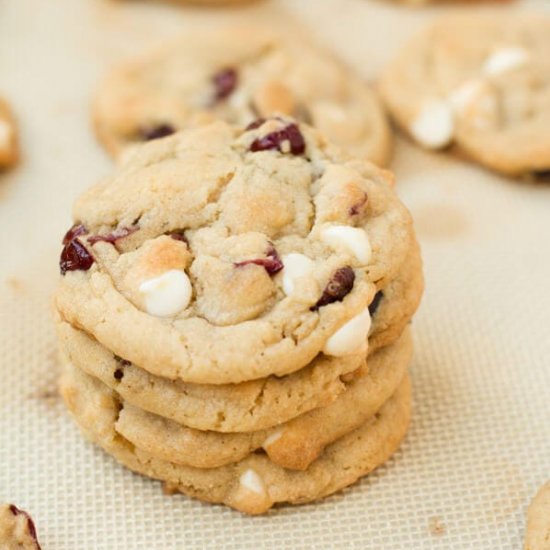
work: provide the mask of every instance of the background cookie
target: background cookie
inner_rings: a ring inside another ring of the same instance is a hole
[[[527,514],[527,521],[524,550],[550,550],[550,480],[540,489],[530,505]]]
[[[40,544],[38,543],[35,525],[28,513],[18,508],[12,504],[0,504],[0,548],[3,550],[41,550]]]
[[[550,18],[541,15],[493,13],[448,16],[431,25],[405,46],[384,73],[381,83],[382,96],[395,119],[419,144],[432,149],[440,149],[454,143],[471,158],[495,171],[516,175],[546,172],[550,167],[550,65],[547,54],[550,48]]]
[[[0,98],[0,169],[8,168],[17,163],[19,156],[17,135],[15,119],[9,106],[8,103]]]
[[[384,112],[374,92],[351,71],[328,53],[291,34],[279,34],[269,29],[253,26],[222,29],[187,35],[174,44],[140,60],[122,66],[111,73],[101,85],[94,104],[94,123],[100,140],[113,155],[119,155],[126,146],[167,135],[178,129],[205,123],[219,118],[243,127],[260,117],[267,117],[274,114],[289,115],[315,126],[335,143],[355,155],[365,157],[378,164],[386,164],[390,153],[391,138]]]

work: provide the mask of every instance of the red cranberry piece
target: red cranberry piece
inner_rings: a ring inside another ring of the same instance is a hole
[[[67,232],[63,238],[62,244],[65,245],[69,242],[77,237],[85,234],[88,232],[86,228],[83,224],[74,224]]]
[[[348,212],[350,216],[354,216],[358,215],[366,204],[368,200],[368,196],[365,192],[364,195],[362,199],[353,205],[349,208]]]
[[[245,131],[248,131],[259,128],[261,126],[266,122],[266,118],[258,118],[249,124],[245,129]]]
[[[183,230],[179,230],[171,232],[170,231],[169,236],[174,240],[183,242],[187,244],[189,244],[188,240],[185,235]]]
[[[139,128],[139,133],[141,137],[144,141],[149,141],[165,137],[175,133],[175,128],[171,124],[165,123],[160,123],[160,124],[143,127]]]
[[[305,142],[304,138],[296,124],[292,123],[280,130],[275,131],[253,141],[250,147],[250,151],[254,152],[277,149],[281,152],[285,152],[282,148],[282,144],[287,141],[290,145],[290,153],[297,155],[303,154],[305,150]]]
[[[28,513],[16,507],[16,506],[12,504],[8,507],[14,516],[22,515],[26,517],[27,523],[27,527],[30,535],[35,541],[36,550],[41,550],[40,544],[37,539],[37,534],[34,522],[31,517]]]
[[[246,265],[253,264],[258,265],[264,267],[267,272],[270,276],[274,275],[283,269],[284,265],[277,252],[275,248],[271,245],[266,253],[267,258],[262,258],[247,260],[241,262],[235,263],[235,267],[242,267]]]
[[[335,271],[326,286],[319,300],[311,309],[313,311],[318,310],[319,308],[337,301],[342,301],[345,296],[352,290],[355,279],[355,274],[352,268],[348,266],[346,266]]]
[[[131,364],[131,362],[119,356],[115,355],[114,357],[117,362],[122,366],[124,367],[126,366],[130,366]]]
[[[81,270],[88,271],[94,262],[94,258],[88,251],[83,244],[76,239],[74,239],[66,243],[61,253],[60,262],[60,270],[62,275],[65,275],[67,271]]]
[[[381,301],[384,296],[383,291],[378,291],[375,295],[371,303],[368,307],[371,317],[373,317],[378,309]]]
[[[138,224],[130,227],[123,227],[115,229],[113,232],[106,235],[97,235],[88,237],[88,242],[93,245],[98,242],[105,242],[115,244],[117,241],[130,235],[137,231],[139,228]]]
[[[213,75],[212,79],[215,89],[215,100],[220,101],[228,97],[233,92],[237,85],[238,81],[238,74],[236,70],[232,68],[225,68]]]

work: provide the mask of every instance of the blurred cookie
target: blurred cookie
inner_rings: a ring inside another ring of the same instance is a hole
[[[547,54],[550,49],[550,18],[541,14],[500,13],[453,15],[439,20],[406,44],[384,73],[381,84],[383,98],[396,121],[416,142],[429,149],[442,149],[453,144],[474,160],[495,171],[513,175],[546,173],[550,168],[550,60]]]
[[[530,505],[527,514],[527,523],[524,550],[550,550],[550,480],[540,489]]]
[[[210,122],[218,118],[244,128],[256,119],[276,114],[292,116],[316,127],[335,143],[354,155],[366,158],[382,166],[387,162],[391,151],[391,136],[384,112],[374,92],[352,71],[328,53],[294,35],[277,33],[266,28],[239,27],[188,34],[178,41],[148,56],[115,69],[103,82],[96,97],[93,115],[98,136],[110,153],[117,156],[129,145],[171,134],[176,130]]]
[[[40,544],[38,543],[35,526],[33,521],[27,512],[21,510],[12,504],[0,504],[0,550],[40,550]]]
[[[17,134],[15,120],[9,105],[4,100],[0,99],[0,169],[9,168],[17,163],[19,156]]]

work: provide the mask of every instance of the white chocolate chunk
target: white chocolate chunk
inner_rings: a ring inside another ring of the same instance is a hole
[[[277,441],[282,437],[283,431],[281,430],[277,430],[269,436],[266,439],[262,445],[263,448],[265,449]]]
[[[486,59],[483,68],[484,73],[489,76],[495,76],[520,67],[524,65],[528,62],[530,56],[528,51],[520,47],[505,47],[497,50]]]
[[[410,132],[417,141],[424,146],[431,149],[438,149],[447,145],[452,141],[454,133],[454,115],[450,102],[439,99],[433,99],[425,102],[420,112],[410,127]]]
[[[482,96],[487,85],[482,80],[474,79],[469,79],[453,91],[448,97],[450,103],[455,112],[460,113],[464,112],[468,107]]]
[[[323,242],[335,250],[343,250],[355,256],[362,265],[367,265],[370,260],[372,252],[369,237],[364,229],[343,225],[333,225],[322,228],[320,236]]]
[[[371,317],[368,308],[361,313],[346,323],[329,338],[326,342],[323,351],[326,355],[339,356],[343,356],[366,352],[368,347],[368,335],[371,325]]]
[[[282,261],[284,266],[281,277],[282,287],[285,294],[290,295],[294,290],[296,279],[311,276],[315,269],[315,262],[305,255],[298,253],[291,253],[282,257]]]
[[[142,282],[138,290],[144,295],[146,311],[150,314],[160,317],[167,317],[175,315],[186,308],[191,300],[192,292],[192,288],[191,283],[186,273],[180,270],[171,269],[158,277]]]
[[[266,493],[264,484],[261,478],[255,471],[251,469],[247,469],[240,477],[240,485],[244,487],[250,491],[262,496]]]

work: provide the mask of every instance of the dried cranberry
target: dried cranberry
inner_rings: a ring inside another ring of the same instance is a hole
[[[40,544],[37,539],[37,534],[36,530],[35,525],[30,515],[26,512],[16,507],[15,505],[11,504],[9,507],[12,514],[16,516],[21,515],[25,516],[27,521],[27,526],[30,536],[34,539],[35,543],[36,550],[41,550]]]
[[[225,68],[213,75],[212,80],[215,87],[215,98],[219,101],[225,99],[233,92],[237,85],[238,81],[238,74],[236,70],[232,68]]]
[[[261,126],[266,122],[266,118],[258,118],[252,122],[247,126],[245,130],[248,131],[259,128]]]
[[[129,366],[131,365],[131,362],[119,356],[115,355],[114,356],[115,359],[122,367]]]
[[[106,235],[97,235],[88,237],[88,242],[93,245],[98,242],[105,242],[113,244],[117,241],[130,235],[137,231],[139,228],[138,224],[130,227],[123,227],[115,229],[113,232]]]
[[[282,147],[283,142],[288,142],[290,146],[290,153],[297,155],[303,154],[305,150],[305,142],[304,138],[296,124],[292,123],[282,129],[270,133],[253,141],[250,147],[250,151],[254,152],[277,149],[281,152],[285,152]]]
[[[60,263],[60,270],[62,275],[65,275],[67,271],[81,270],[86,271],[91,267],[94,262],[94,258],[88,251],[83,244],[76,239],[68,241],[61,252]]]
[[[258,265],[264,267],[267,272],[270,276],[277,273],[283,269],[284,265],[277,252],[275,248],[271,245],[268,249],[266,253],[267,258],[262,258],[247,260],[241,262],[235,263],[235,267],[241,267],[246,265],[253,264]]]
[[[183,230],[178,230],[176,231],[170,232],[168,235],[173,239],[179,241],[189,244],[188,240],[185,235]]]
[[[114,372],[114,378],[119,381],[123,378],[124,374],[123,370],[121,369],[116,369]]]
[[[359,201],[350,207],[348,211],[349,215],[352,216],[358,215],[363,208],[366,204],[368,200],[368,196],[366,192],[365,191],[363,198]]]
[[[313,311],[318,310],[319,308],[337,301],[342,301],[345,296],[352,290],[355,279],[355,274],[352,268],[348,266],[346,266],[335,271],[326,286],[319,300],[311,309]]]
[[[69,242],[77,237],[87,233],[86,227],[82,224],[75,224],[69,229],[63,238],[62,244],[65,245]]]
[[[154,140],[168,136],[172,134],[176,131],[174,127],[170,124],[166,123],[160,123],[160,124],[142,127],[139,129],[139,133],[142,139],[146,141]]]
[[[381,301],[384,296],[383,292],[382,291],[378,291],[375,295],[371,303],[368,307],[369,311],[371,317],[373,317],[379,307]]]

